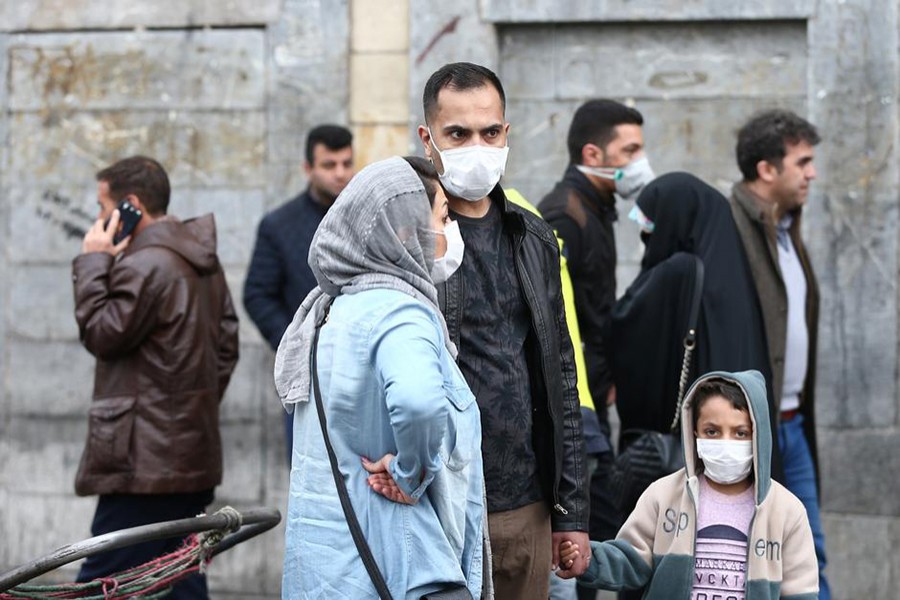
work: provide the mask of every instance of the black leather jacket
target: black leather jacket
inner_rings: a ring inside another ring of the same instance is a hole
[[[532,332],[526,345],[532,394],[534,446],[542,488],[552,507],[552,527],[554,531],[587,531],[589,514],[588,485],[580,406],[576,386],[576,376],[573,350],[565,320],[559,272],[560,260],[558,243],[550,226],[537,216],[509,202],[499,184],[488,196],[501,208],[504,233],[513,236],[516,257],[514,266],[532,316]],[[446,319],[450,338],[459,346],[465,283],[462,277],[454,276],[438,287],[440,307]]]
[[[608,422],[605,400],[613,381],[607,357],[610,350],[605,339],[610,315],[616,300],[616,269],[617,259],[614,229],[614,222],[617,218],[614,198],[601,196],[583,174],[570,164],[563,178],[540,202],[539,209],[544,218],[563,240],[568,267],[572,280],[576,311],[583,343],[590,390],[599,417],[608,433]]]

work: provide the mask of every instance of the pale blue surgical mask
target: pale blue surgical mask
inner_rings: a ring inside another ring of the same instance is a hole
[[[628,218],[638,224],[639,227],[642,233],[652,234],[655,228],[655,223],[646,216],[636,204],[628,214]]]

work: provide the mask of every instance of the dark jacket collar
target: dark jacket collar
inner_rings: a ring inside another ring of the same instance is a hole
[[[547,224],[542,217],[510,201],[499,183],[487,196],[500,210],[504,233],[513,235],[520,239],[528,234],[540,239],[541,243],[549,244],[555,248],[559,247],[553,231]]]
[[[585,199],[588,206],[610,221],[615,221],[619,217],[615,208],[615,196],[611,194],[607,196],[602,195],[591,182],[582,172],[578,170],[576,165],[570,163],[565,172],[562,181],[564,184],[573,188]]]
[[[507,198],[505,192],[499,183],[488,193],[488,198],[500,208],[503,215],[507,215],[513,212],[512,203]]]
[[[750,219],[762,225],[766,234],[774,240],[776,235],[776,225],[771,205],[750,190],[744,181],[734,183],[732,191],[734,197],[738,205]],[[792,221],[789,227],[789,232],[795,246],[799,237],[802,213],[802,207],[792,214]]]
[[[511,201],[508,200],[504,191],[499,183],[489,192],[488,197],[500,210],[503,223],[507,225],[511,225],[518,231],[524,230],[524,220]]]
[[[305,191],[298,198],[306,202],[310,206],[315,209],[315,211],[323,216],[327,213],[329,207],[327,207],[320,203],[313,195],[310,187],[307,187]]]
[[[733,194],[738,204],[745,213],[753,220],[766,226],[774,227],[774,218],[769,204],[754,194],[748,187],[744,181],[733,184]]]

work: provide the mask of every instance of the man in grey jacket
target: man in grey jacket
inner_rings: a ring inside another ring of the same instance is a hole
[[[813,532],[820,573],[820,600],[830,600],[830,589],[823,573],[826,562],[824,537],[821,524],[817,475],[814,412],[814,393],[819,294],[814,273],[801,237],[800,217],[808,196],[810,182],[815,179],[814,148],[821,138],[813,125],[790,111],[770,110],[758,114],[749,120],[739,132],[736,153],[743,180],[734,186],[731,200],[732,212],[749,260],[765,324],[776,404],[781,411],[772,417],[778,420],[778,438],[785,474],[785,486],[805,504]]]

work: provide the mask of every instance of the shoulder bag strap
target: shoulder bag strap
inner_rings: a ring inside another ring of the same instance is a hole
[[[378,593],[381,600],[392,600],[391,594],[367,543],[352,506],[343,476],[340,471],[337,459],[329,438],[317,371],[317,355],[319,336],[322,324],[316,326],[312,348],[311,361],[311,370],[313,387],[320,424],[335,483],[345,517],[359,554]]]
[[[683,400],[689,374],[693,352],[696,345],[696,333],[704,281],[704,266],[702,260],[697,255],[692,255],[695,261],[695,279],[691,306],[689,315],[688,328],[683,343],[684,350],[683,361],[679,382],[678,393],[674,416],[670,429],[675,432],[680,418]]]

